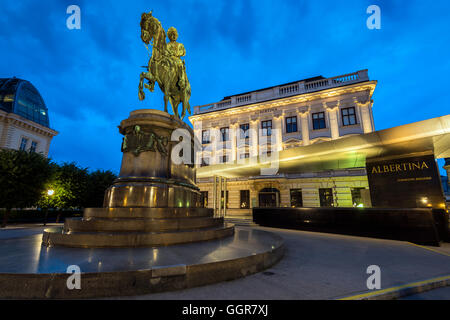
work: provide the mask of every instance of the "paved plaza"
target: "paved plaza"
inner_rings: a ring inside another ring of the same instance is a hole
[[[122,297],[118,299],[175,299],[204,300],[216,299],[220,300],[275,299],[337,299],[368,292],[366,281],[369,276],[366,272],[368,265],[378,265],[381,270],[381,289],[398,286],[442,276],[450,275],[450,243],[444,243],[439,247],[418,246],[407,242],[301,231],[258,227],[251,228],[273,232],[284,238],[286,250],[284,258],[273,267],[265,271],[236,280],[190,289],[132,297]],[[33,238],[39,237],[45,227],[39,225],[25,226],[13,226],[0,230],[0,244],[14,240],[18,242]],[[447,287],[409,297],[420,299],[450,299],[450,292]],[[23,265],[20,269],[27,269]]]
[[[369,265],[378,265],[381,269],[381,289],[383,289],[450,274],[450,243],[445,243],[438,247],[422,247],[406,242],[341,235],[257,227],[259,229],[274,232],[285,239],[286,251],[284,258],[277,264],[264,272],[233,281],[180,291],[146,295],[137,297],[129,297],[136,299],[186,299],[193,300],[212,299],[225,300],[229,299],[236,300],[268,299],[272,300],[283,299],[301,300],[306,299],[338,299],[367,292],[366,282],[369,275],[365,273]],[[441,290],[442,294],[433,299],[450,299],[450,291]]]

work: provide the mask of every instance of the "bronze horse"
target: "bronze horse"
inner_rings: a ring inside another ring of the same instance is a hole
[[[189,101],[191,93],[190,85],[185,73],[184,62],[174,60],[181,59],[170,54],[167,49],[166,34],[160,22],[151,13],[142,13],[140,25],[141,27],[141,39],[147,46],[153,39],[152,48],[152,55],[149,61],[147,72],[140,73],[139,94],[139,100],[145,99],[144,86],[153,93],[155,82],[157,82],[161,90],[164,94],[164,111],[167,112],[167,103],[170,102],[175,116],[183,120],[187,110],[191,114]],[[178,105],[182,103],[183,109],[180,117],[178,113]],[[149,82],[144,84],[144,78]]]

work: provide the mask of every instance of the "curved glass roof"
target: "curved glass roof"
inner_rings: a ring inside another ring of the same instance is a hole
[[[0,109],[1,109],[9,113],[14,113],[46,127],[49,127],[49,123],[48,110],[41,96],[36,88],[28,81],[20,79],[13,77],[15,78],[0,78]]]

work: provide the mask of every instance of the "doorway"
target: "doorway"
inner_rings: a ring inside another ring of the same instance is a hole
[[[278,189],[274,188],[263,188],[259,193],[259,207],[279,207],[280,199],[280,192]]]

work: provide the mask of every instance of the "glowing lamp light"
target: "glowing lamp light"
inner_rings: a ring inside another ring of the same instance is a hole
[[[51,189],[47,191],[47,195],[50,196],[54,195],[54,191],[55,190]]]
[[[362,208],[365,206],[362,204],[363,203],[357,205],[358,208]]]

